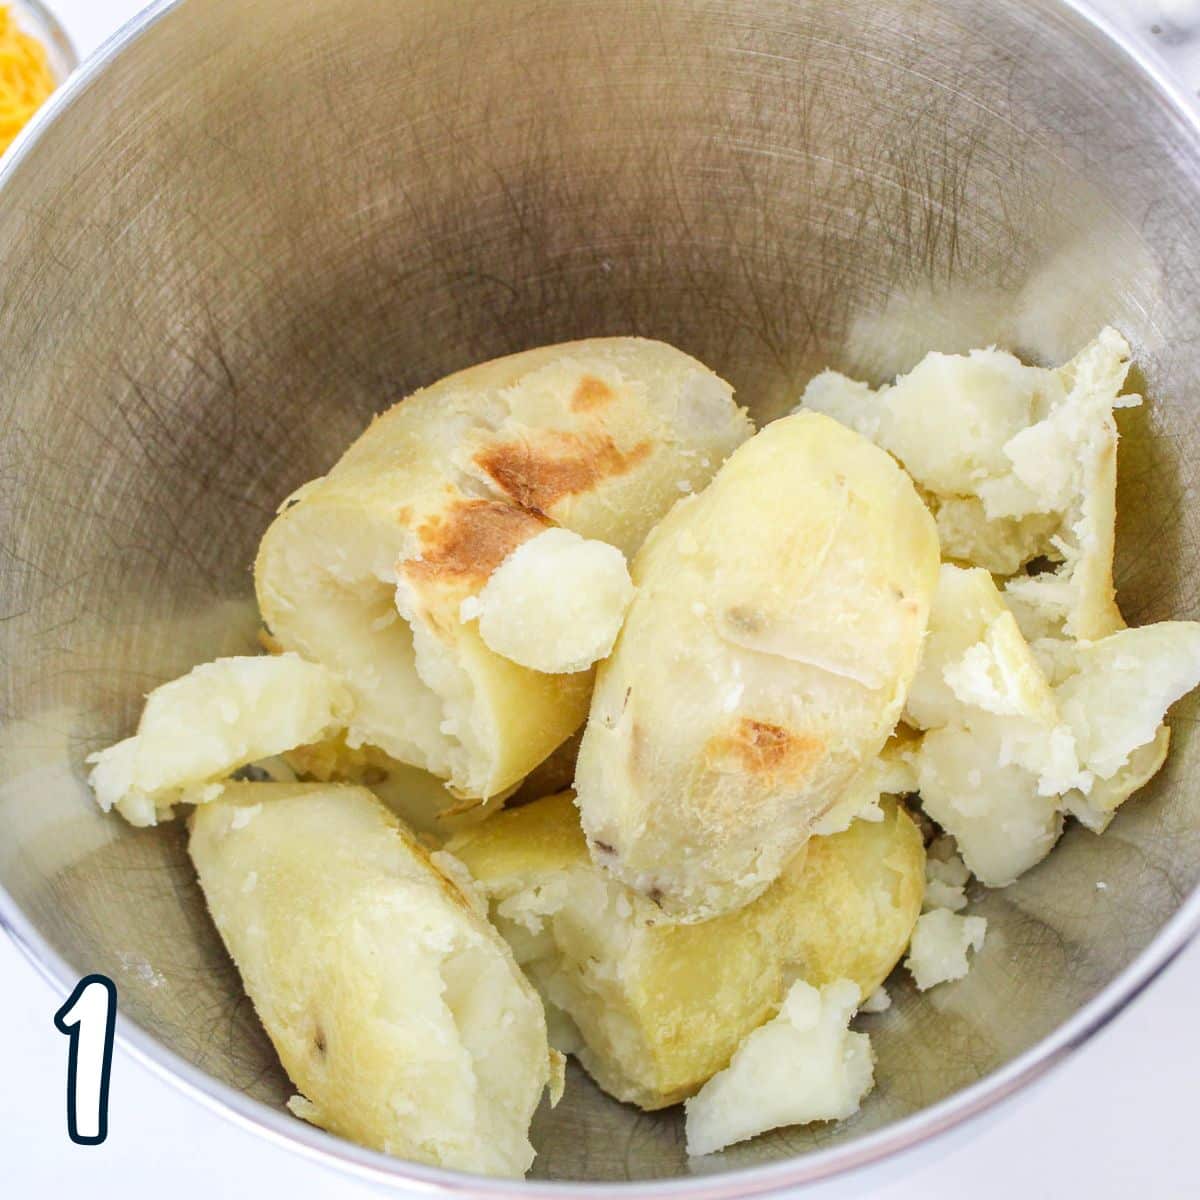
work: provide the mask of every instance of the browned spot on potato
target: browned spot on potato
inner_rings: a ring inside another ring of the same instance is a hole
[[[430,519],[418,529],[422,557],[404,562],[403,569],[410,579],[419,583],[482,583],[514,549],[546,528],[546,522],[526,509],[502,501],[482,500],[458,500],[443,513]]]
[[[592,375],[584,375],[576,387],[571,399],[570,406],[573,411],[586,412],[602,406],[612,400],[615,394],[606,382]]]
[[[608,435],[597,432],[577,433],[549,429],[532,438],[492,446],[478,453],[474,460],[518,506],[539,514],[547,513],[563,498],[591,491],[604,480],[626,474],[651,453],[651,442],[643,441],[627,452],[620,450]]]
[[[725,733],[710,738],[705,749],[705,757],[708,767],[720,773],[735,771],[776,780],[798,779],[806,775],[825,750],[824,741],[812,735],[794,732],[776,724],[743,716]]]

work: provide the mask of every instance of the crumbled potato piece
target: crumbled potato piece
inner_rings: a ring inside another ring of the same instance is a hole
[[[1132,751],[1125,765],[1108,779],[1095,778],[1087,794],[1077,789],[1069,790],[1062,799],[1064,811],[1075,817],[1086,827],[1096,833],[1102,833],[1112,821],[1118,807],[1128,798],[1143,787],[1162,767],[1166,759],[1170,742],[1170,729],[1164,725],[1160,725],[1152,741]]]
[[[1005,887],[1050,853],[1062,831],[1058,797],[1039,795],[1036,775],[1006,758],[1003,726],[997,722],[978,722],[971,728],[957,724],[928,732],[921,742],[919,789],[923,810],[954,836],[968,867],[982,882],[992,887]]]
[[[1166,755],[1165,733],[1159,733],[1168,706],[1200,682],[1200,623],[1172,622],[1118,632],[1092,643],[1072,643],[1046,637],[1029,647],[988,572],[943,564],[931,609],[928,639],[907,701],[906,720],[926,731],[916,752],[917,786],[924,811],[955,837],[969,869],[988,886],[1005,886],[1047,854],[1061,833],[1063,812],[1071,812],[1091,828],[1103,829],[1120,803],[1154,774]]]
[[[368,745],[447,780],[460,797],[492,799],[520,781],[583,723],[591,693],[590,673],[549,674],[524,667],[489,648],[475,622],[461,618],[462,601],[476,595],[508,555],[553,525],[631,553],[680,495],[680,483],[702,488],[729,453],[753,431],[727,384],[692,358],[663,343],[615,337],[541,348],[469,368],[416,393],[376,419],[325,477],[308,483],[286,501],[262,540],[254,572],[259,605],[276,641],[334,669],[346,680],[356,701],[350,743]]]
[[[176,803],[204,803],[221,794],[221,781],[245,765],[325,737],[345,727],[352,715],[352,700],[346,687],[329,671],[292,653],[269,656],[227,657],[197,667],[184,676],[154,689],[148,697],[135,735],[87,759],[94,767],[88,779],[103,810],[117,809],[132,825],[148,826],[170,816]]]
[[[906,701],[905,720],[918,730],[934,729],[957,720],[964,706],[972,704],[995,715],[1017,717],[1043,728],[1053,727],[1057,717],[1050,689],[988,572],[942,564],[930,611],[929,629],[921,660]]]
[[[650,1110],[680,1102],[726,1064],[743,1038],[775,1012],[791,978],[798,974],[816,985],[849,978],[864,997],[881,984],[905,949],[922,902],[925,856],[920,833],[899,804],[884,799],[879,821],[856,821],[842,834],[813,838],[763,896],[733,913],[700,924],[670,924],[651,901],[618,882],[592,862],[569,792],[501,813],[450,841],[447,850],[467,866],[490,901],[492,918],[547,1001],[554,1045],[576,1054],[606,1092]]]
[[[1049,635],[1096,639],[1123,627],[1112,586],[1117,434],[1112,408],[1140,404],[1138,396],[1122,396],[1130,349],[1119,333],[1108,327],[1072,361],[1056,371],[1025,366],[1009,354],[991,348],[962,355],[931,354],[895,384],[875,391],[827,371],[810,382],[799,407],[832,414],[896,455],[921,488],[936,516],[944,555],[1010,578],[1008,590],[1014,613],[1027,638]],[[1061,565],[1032,578],[1018,573],[1025,564],[1042,556]]]
[[[926,870],[926,884],[923,911],[942,908],[957,912],[967,905],[965,888],[971,877],[970,872],[957,852],[955,841],[950,835],[944,835],[937,838],[927,847]]]
[[[943,557],[965,565],[982,567],[994,575],[1005,577],[1017,574],[1025,564],[1045,553],[1059,524],[1059,518],[1053,514],[1034,513],[1018,518],[1004,517],[989,519],[983,504],[977,497],[948,496],[934,501],[935,516]]]
[[[878,442],[896,455],[917,482],[937,495],[972,495],[987,481],[1005,475],[1011,468],[1005,453],[1010,440],[1030,426],[1044,386],[1043,373],[1000,350],[975,350],[964,356],[933,352],[882,394]]]
[[[933,522],[895,460],[826,417],[804,414],[773,422],[733,454],[704,493],[679,503],[652,534],[632,565],[637,591],[615,650],[601,665],[575,776],[584,827],[602,866],[658,903],[671,920],[702,921],[747,903],[765,890],[862,767],[876,757],[894,727],[917,660],[939,561]],[[788,520],[765,519],[764,513],[782,513]]]
[[[1054,689],[1063,717],[1073,731],[1081,760],[1095,778],[1110,779],[1128,764],[1132,752],[1154,741],[1168,707],[1200,683],[1200,622],[1169,621],[1122,631],[1076,650],[1076,671]]]
[[[1061,725],[1053,694],[989,573],[979,568],[965,569],[944,563],[931,609],[929,635],[907,703],[906,719],[926,732],[917,753],[917,787],[924,811],[954,836],[970,870],[989,886],[1006,886],[1053,849],[1062,829],[1057,792],[1079,782],[1073,742]]]
[[[870,1014],[878,1014],[888,1011],[892,1006],[892,998],[884,986],[880,985],[859,1007],[860,1012]]]
[[[221,799],[193,813],[189,847],[212,917],[240,971],[246,990],[299,1095],[289,1105],[298,1116],[363,1145],[409,1159],[467,1171],[520,1177],[534,1158],[527,1131],[534,1110],[552,1075],[543,1008],[502,939],[397,820],[365,789],[331,784],[229,784]]]
[[[924,991],[940,983],[960,979],[969,971],[968,950],[978,953],[983,947],[987,926],[987,919],[976,916],[962,916],[945,909],[935,909],[923,914],[917,921],[905,965],[912,975],[918,989]]]
[[[750,1034],[738,1048],[728,1067],[709,1080],[696,1096],[686,1102],[686,1135],[688,1156],[706,1155],[774,1128],[846,1118],[856,1112],[874,1082],[874,1056],[867,1034],[850,1032],[848,1026],[860,1000],[857,984],[843,979],[817,989],[798,979],[789,991],[776,1017]]]
[[[550,528],[519,545],[494,571],[479,594],[463,600],[459,613],[464,621],[478,618],[480,635],[491,650],[527,668],[546,673],[571,673],[585,670],[610,654],[634,591],[624,557],[616,547],[596,540],[585,539],[566,529]]]

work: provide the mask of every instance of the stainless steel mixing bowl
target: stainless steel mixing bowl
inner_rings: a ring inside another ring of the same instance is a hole
[[[909,365],[925,350],[1001,342],[1037,359],[1058,359],[1112,320],[1134,341],[1151,404],[1123,415],[1119,595],[1130,622],[1200,616],[1200,138],[1192,113],[1161,77],[1071,7],[1051,0],[296,0],[187,0],[159,6],[79,73],[0,174],[0,863],[4,922],[64,991],[82,971],[104,971],[119,983],[124,1043],[206,1102],[303,1151],[385,1180],[483,1194],[577,1195],[576,1181],[624,1182],[623,1195],[747,1196],[826,1175],[919,1141],[1014,1090],[1092,1032],[1172,957],[1200,916],[1200,754],[1195,703],[1179,706],[1169,767],[1101,839],[1073,827],[1054,856],[1010,889],[980,897],[989,942],[966,981],[919,996],[900,978],[892,1012],[867,1019],[879,1054],[878,1087],[857,1118],[835,1127],[783,1131],[704,1162],[685,1159],[677,1112],[641,1115],[610,1102],[576,1072],[562,1107],[537,1119],[535,1185],[492,1184],[388,1159],[336,1141],[282,1111],[288,1088],[205,912],[177,826],[138,832],[96,811],[83,782],[83,755],[130,731],[145,690],[202,660],[254,646],[249,562],[277,500],[330,463],[376,409],[442,372],[533,344],[588,335],[638,333],[676,342],[729,377],[759,417],[780,413],[825,363],[878,378]]]

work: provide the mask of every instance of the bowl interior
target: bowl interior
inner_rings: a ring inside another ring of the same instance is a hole
[[[95,811],[83,782],[83,756],[131,731],[144,691],[205,659],[254,648],[251,557],[279,499],[329,466],[374,411],[451,369],[521,348],[576,337],[633,332],[674,342],[726,375],[760,419],[786,411],[810,375],[827,364],[882,380],[925,352],[999,343],[1039,361],[1066,357],[1110,321],[1133,341],[1150,404],[1122,415],[1118,579],[1129,623],[1198,615],[1200,254],[1199,155],[1194,130],[1125,56],[1068,8],[1045,0],[691,0],[414,0],[399,7],[388,0],[183,0],[76,83],[23,156],[9,163],[0,192],[0,825],[0,881],[37,939],[78,971],[103,971],[118,981],[123,1015],[212,1078],[278,1108],[290,1091],[206,914],[177,826],[138,832]],[[1196,704],[1179,706],[1169,766],[1102,839],[1072,828],[1053,857],[1011,889],[978,897],[990,939],[967,981],[920,996],[899,976],[890,1013],[865,1019],[879,1055],[878,1086],[859,1116],[839,1126],[782,1131],[703,1162],[685,1158],[678,1112],[640,1115],[605,1098],[576,1070],[563,1105],[536,1118],[537,1178],[636,1181],[732,1169],[845,1143],[928,1106],[1003,1065],[1053,1031],[1148,946],[1200,875]]]

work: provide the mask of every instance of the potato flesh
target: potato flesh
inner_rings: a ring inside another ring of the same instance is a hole
[[[693,359],[661,343],[619,337],[544,348],[471,368],[415,394],[375,421],[325,477],[308,484],[289,500],[263,539],[256,567],[257,596],[265,619],[280,643],[340,672],[353,690],[357,710],[349,737],[448,780],[460,795],[488,798],[515,784],[583,722],[590,693],[591,677],[547,675],[518,665],[489,648],[459,610],[510,552],[554,524],[631,552],[685,488],[701,487],[751,428],[726,384]]]
[[[922,660],[907,701],[906,718],[925,733],[916,755],[917,785],[925,811],[955,837],[972,872],[988,886],[1006,886],[1047,855],[1061,833],[1064,813],[1073,813],[1095,830],[1104,829],[1118,805],[1153,775],[1165,757],[1167,736],[1162,721],[1170,704],[1200,683],[1200,624],[1174,621],[1116,633],[1087,645],[1056,640],[1053,655],[1039,659],[1024,640],[1002,595],[986,571],[944,564],[941,571]],[[1052,669],[1053,686],[1043,665]]]
[[[875,391],[831,371],[812,380],[799,407],[828,413],[848,423],[897,456],[923,490],[936,516],[945,555],[1011,579],[1007,592],[1026,637],[1051,635],[1094,640],[1123,627],[1112,584],[1117,434],[1112,408],[1140,404],[1140,397],[1120,395],[1128,371],[1129,347],[1119,333],[1108,327],[1072,361],[1056,371],[1030,367],[999,350],[976,350],[967,355],[931,354],[893,385]],[[1061,565],[1033,578],[1019,573],[1024,564],[1042,555]]]
[[[174,804],[207,802],[220,793],[220,781],[247,764],[337,732],[349,722],[352,705],[348,689],[330,672],[291,653],[268,657],[229,657],[198,666],[186,675],[154,689],[148,697],[135,735],[89,758],[93,766],[89,781],[103,810],[115,809],[134,825],[153,825],[171,815]]]
[[[634,591],[624,556],[616,547],[560,528],[550,528],[523,543],[497,567],[478,596],[463,601],[459,614],[464,620],[477,619],[480,634],[489,649],[527,668],[548,673],[572,673],[586,670],[611,652]]]
[[[844,833],[812,839],[800,856],[760,898],[736,912],[698,925],[667,923],[657,907],[592,863],[569,792],[506,811],[449,841],[447,849],[468,868],[489,900],[492,918],[553,1010],[561,1010],[568,1020],[559,1026],[577,1040],[565,1044],[609,1094],[651,1110],[678,1103],[726,1065],[743,1038],[776,1011],[790,980],[798,974],[817,987],[843,977],[853,980],[864,997],[874,991],[901,956],[921,907],[924,879],[924,847],[914,823],[893,800],[883,800],[880,822],[855,821]]]
[[[230,784],[221,799],[193,813],[189,848],[213,918],[287,1072],[301,1094],[291,1106],[301,1117],[363,1145],[413,1160],[478,1173],[521,1176],[533,1160],[528,1124],[549,1076],[549,1053],[541,1004],[496,933],[380,802],[361,788],[320,784]]]
[[[847,1026],[861,999],[857,985],[844,979],[817,989],[798,979],[789,991],[777,1016],[750,1034],[736,1051],[728,1067],[709,1080],[695,1097],[686,1102],[686,1136],[688,1156],[706,1155],[774,1128],[850,1117],[874,1084],[874,1056],[867,1033],[851,1033]]]
[[[649,538],[632,565],[637,593],[613,653],[600,667],[575,778],[585,828],[596,860],[623,882],[655,900],[669,918],[683,922],[707,919],[746,904],[765,890],[860,769],[876,756],[894,726],[917,661],[939,556],[932,522],[908,479],[888,456],[826,417],[809,414],[777,420],[734,453],[705,492],[676,506]]]
[[[940,983],[964,978],[969,969],[968,951],[980,951],[985,943],[987,919],[976,916],[963,916],[944,908],[936,908],[923,914],[917,921],[905,965],[912,975],[918,989],[924,991]]]

